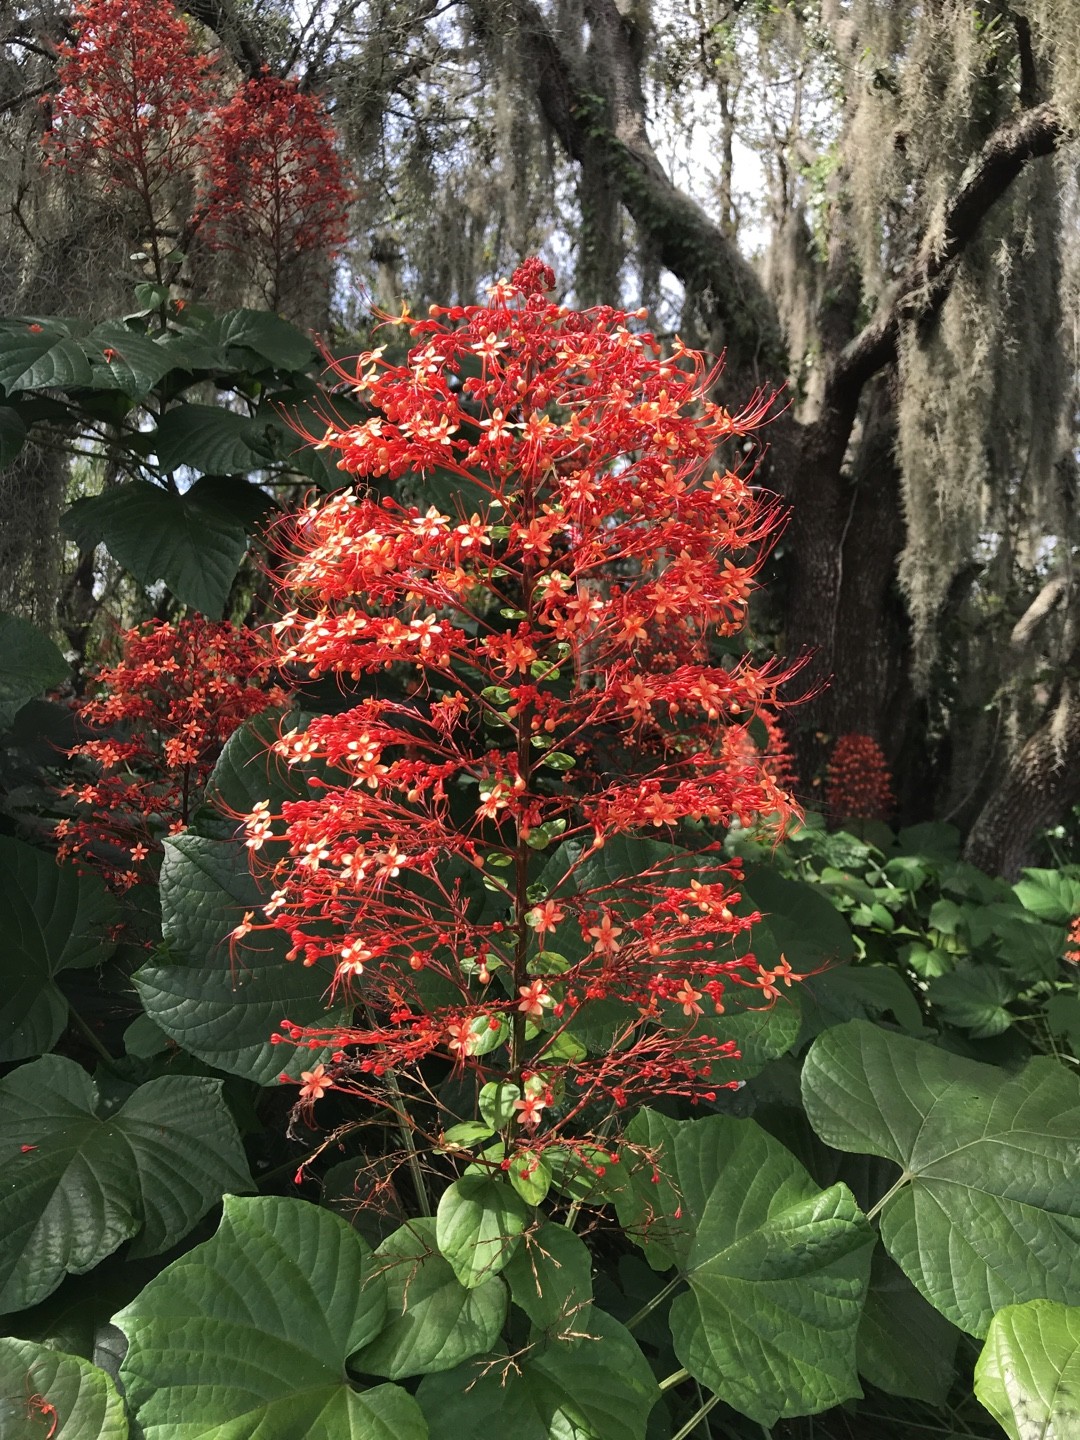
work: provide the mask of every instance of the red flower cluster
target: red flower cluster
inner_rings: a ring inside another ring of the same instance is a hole
[[[386,1072],[417,1078],[417,1063],[435,1054],[514,1088],[514,1119],[503,1135],[539,1152],[574,1125],[640,1094],[714,1095],[734,1048],[716,1028],[734,986],[767,1005],[791,970],[765,971],[735,942],[754,922],[735,913],[739,872],[700,831],[748,814],[788,813],[791,804],[755,751],[733,766],[728,739],[774,701],[781,670],[709,658],[708,634],[733,635],[742,625],[757,563],[752,554],[776,527],[776,513],[738,474],[713,465],[716,443],[752,433],[769,409],[762,397],[737,416],[710,402],[703,358],[677,345],[670,357],[621,310],[569,311],[549,301],[550,271],[534,260],[491,290],[488,305],[440,309],[408,327],[415,343],[404,365],[388,364],[379,348],[362,355],[350,379],[378,417],[322,438],[356,478],[449,473],[460,478],[460,501],[446,510],[344,491],[306,507],[291,534],[290,608],[276,626],[279,662],[348,680],[389,670],[409,698],[372,699],[281,737],[276,749],[292,765],[319,764],[310,799],[283,804],[280,815],[261,802],[246,819],[247,843],[272,888],[264,923],[287,932],[297,962],[329,967],[332,991],[355,999],[355,1023],[319,1034],[285,1023],[284,1039],[336,1048],[333,1071],[309,1072],[303,1098],[314,1099],[332,1084],[387,1103]],[[598,746],[649,753],[647,774],[586,763]]]
[[[172,0],[78,0],[71,18],[77,42],[60,47],[59,88],[53,104],[54,127],[46,139],[51,158],[71,169],[100,175],[106,191],[127,192],[139,199],[147,238],[162,276],[160,239],[169,234],[177,241],[177,181],[205,194],[190,224],[193,231],[205,222],[209,247],[242,252],[276,304],[286,284],[289,264],[312,252],[331,255],[345,242],[349,192],[333,131],[318,101],[289,81],[267,76],[246,81],[224,105],[213,89],[210,56],[203,54]]]
[[[1068,963],[1080,965],[1080,915],[1071,922],[1067,938],[1064,958]]]
[[[216,116],[208,140],[207,166],[210,180],[204,213],[205,235],[212,247],[240,252],[257,268],[271,305],[278,304],[296,258],[314,252],[333,256],[345,242],[350,192],[332,128],[320,103],[291,82],[266,76],[246,81]]]
[[[847,734],[838,739],[828,766],[826,784],[826,803],[829,814],[838,823],[854,820],[886,821],[894,808],[890,771],[880,746],[872,737],[860,734]]]
[[[208,58],[198,52],[188,25],[169,0],[80,0],[70,12],[76,43],[59,47],[58,90],[53,107],[54,127],[46,139],[53,159],[75,171],[99,173],[106,190],[130,192],[141,199],[150,227],[156,232],[162,221],[162,191],[170,177],[191,175],[202,159],[201,125],[210,101],[207,86]]]
[[[249,717],[284,699],[284,692],[267,684],[271,668],[266,644],[254,633],[199,618],[172,624],[155,623],[125,633],[120,663],[101,670],[97,677],[98,694],[80,707],[79,721],[102,734],[78,745],[69,753],[92,763],[92,776],[59,792],[74,801],[75,815],[54,827],[61,858],[75,856],[99,869],[113,888],[121,891],[142,880],[152,879],[165,835],[182,829],[201,798],[208,776],[225,740]]]

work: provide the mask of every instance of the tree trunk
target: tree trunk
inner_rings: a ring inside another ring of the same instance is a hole
[[[996,787],[972,826],[963,857],[986,872],[1015,879],[1024,865],[1030,862],[1032,846],[1039,831],[1054,823],[1080,799],[1080,688],[1075,677],[1067,673],[1055,706],[1010,763],[1000,784]]]

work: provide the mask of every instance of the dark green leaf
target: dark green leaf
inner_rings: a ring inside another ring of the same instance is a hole
[[[975,1372],[975,1394],[1012,1440],[1069,1440],[1080,1433],[1080,1308],[1068,1307],[1042,1298],[1004,1308],[993,1317]]]
[[[153,448],[162,469],[172,471],[181,466],[190,466],[204,473],[219,475],[241,473],[260,468],[273,456],[267,440],[268,421],[258,420],[218,406],[198,404],[182,404],[168,411],[161,419],[153,436]]]
[[[228,312],[208,323],[200,332],[206,340],[223,348],[244,347],[277,369],[300,370],[308,366],[315,357],[315,350],[310,338],[278,315],[262,310],[242,309]]]
[[[238,843],[212,840],[189,833],[167,841],[160,879],[164,933],[170,958],[150,961],[133,976],[146,1012],[162,1031],[187,1051],[219,1069],[264,1084],[272,1084],[282,1072],[296,1077],[329,1054],[270,1044],[270,1037],[286,1017],[298,1024],[321,1023],[329,1026],[345,1018],[342,1006],[326,1009],[323,995],[332,978],[326,968],[287,962],[288,940],[281,931],[253,930],[230,956],[229,935],[249,910],[257,914],[267,895],[252,876],[246,847]]]
[[[660,1394],[648,1365],[632,1336],[614,1318],[593,1308],[587,1323],[588,1336],[575,1342],[551,1340],[522,1357],[500,1363],[497,1356],[468,1363],[448,1373],[425,1377],[416,1396],[429,1422],[431,1440],[459,1440],[466,1436],[505,1436],[517,1440],[644,1440],[649,1414]]]
[[[19,455],[26,441],[27,427],[22,415],[10,406],[0,406],[0,468],[7,466]]]
[[[386,1290],[367,1243],[331,1212],[299,1200],[270,1197],[243,1199],[229,1197],[216,1235],[169,1266],[114,1318],[130,1342],[120,1373],[125,1394],[146,1440],[193,1440],[211,1436],[239,1440],[426,1440],[427,1428],[415,1401],[395,1384],[355,1389],[344,1376],[347,1359],[378,1334],[386,1315]]]
[[[93,371],[73,333],[80,328],[79,322],[50,318],[0,321],[0,384],[10,396],[17,392],[47,388],[64,389],[93,384]]]
[[[127,1440],[129,1430],[123,1404],[114,1384],[104,1372],[87,1360],[29,1341],[3,1337],[0,1341],[0,1435],[18,1440]],[[32,1403],[32,1398],[52,1408],[47,1411]]]
[[[134,399],[142,399],[166,373],[175,367],[178,358],[168,345],[140,331],[131,329],[121,322],[109,321],[96,326],[82,341],[83,351],[94,367],[94,385],[118,389]]]
[[[859,1021],[826,1031],[814,1044],[803,1067],[803,1098],[812,1126],[826,1143],[843,1151],[887,1157],[900,1167],[899,1183],[881,1207],[881,1234],[889,1252],[927,1299],[955,1324],[975,1335],[984,1335],[993,1312],[1005,1305],[1041,1296],[1070,1303],[1080,1302],[1080,1081],[1057,1062],[1040,1056],[1014,1075]]]
[[[215,481],[201,481],[181,495],[139,480],[112,488],[99,496],[77,500],[63,519],[62,526],[84,550],[103,542],[113,558],[145,586],[163,580],[180,602],[212,617],[220,617],[248,543],[245,528],[219,494]]]
[[[490,1350],[496,1343],[508,1309],[506,1286],[499,1276],[469,1290],[460,1284],[436,1245],[434,1220],[418,1217],[384,1240],[375,1253],[388,1290],[388,1321],[376,1339],[354,1357],[354,1367],[361,1372],[396,1379],[450,1369],[467,1359]]]
[[[69,676],[69,666],[52,640],[31,623],[15,615],[0,612],[0,727],[8,727],[21,707],[47,689],[60,684]]]
[[[1014,988],[1000,971],[987,965],[961,963],[952,971],[931,980],[927,988],[927,998],[949,1024],[969,1030],[974,1038],[985,1038],[1000,1034],[1010,1027],[1015,1018],[1006,1007],[1015,996]]]
[[[0,1084],[0,1172],[6,1177],[0,1200],[0,1312],[27,1308],[52,1291],[66,1272],[81,1274],[142,1230],[132,1253],[155,1254],[181,1239],[226,1190],[252,1187],[236,1126],[222,1098],[220,1081],[188,1076],[163,1077],[140,1086],[117,1113],[103,1117],[96,1084],[78,1065],[60,1057],[48,1056],[12,1071]]]
[[[118,915],[116,903],[96,876],[79,873],[73,865],[59,865],[53,856],[14,839],[0,837],[0,930],[5,938],[4,986],[0,994],[0,1061],[23,1060],[51,1049],[67,1024],[68,1004],[55,982],[56,975],[66,969],[91,966],[101,962],[115,949],[106,932]]]

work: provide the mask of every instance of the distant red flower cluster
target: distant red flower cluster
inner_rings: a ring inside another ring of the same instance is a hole
[[[176,235],[172,181],[186,181],[200,197],[194,209],[193,228],[205,222],[207,243],[213,248],[242,251],[267,285],[279,287],[288,264],[309,253],[332,254],[345,240],[349,192],[332,125],[319,101],[289,81],[264,75],[244,82],[229,99],[221,96],[213,65],[171,0],[80,0],[71,13],[76,42],[61,47],[52,129],[46,140],[51,159],[79,172],[99,175],[106,191],[126,192],[139,199],[150,242],[155,246],[164,233]]]
[[[277,298],[287,280],[289,265],[296,256],[316,252],[333,255],[346,240],[349,192],[326,113],[317,99],[300,91],[294,83],[268,76],[246,81],[214,118],[208,142],[209,187],[205,203],[203,239],[213,247],[239,252],[255,263],[270,294]]]
[[[378,417],[321,438],[356,479],[442,471],[460,477],[465,502],[442,510],[344,491],[308,505],[290,535],[289,609],[277,624],[278,663],[349,680],[393,670],[412,699],[371,699],[282,737],[275,748],[292,765],[318,764],[317,790],[275,812],[263,801],[246,818],[247,843],[272,892],[261,917],[247,916],[236,939],[263,923],[287,933],[296,962],[331,966],[333,991],[356,1001],[354,1021],[325,1033],[284,1024],[284,1039],[336,1048],[336,1065],[307,1073],[305,1100],[334,1086],[384,1101],[387,1070],[407,1074],[432,1053],[512,1086],[523,1143],[540,1150],[598,1100],[621,1107],[632,1094],[715,1095],[734,1047],[715,1027],[733,986],[765,1006],[794,978],[787,965],[768,971],[731,944],[756,918],[737,914],[739,868],[712,842],[680,850],[679,835],[742,815],[790,812],[791,802],[755,749],[732,765],[726,738],[775,702],[780,667],[710,659],[707,636],[741,629],[757,563],[747,557],[775,531],[776,512],[738,473],[709,466],[718,441],[744,438],[764,421],[765,399],[736,416],[710,401],[703,357],[677,345],[671,357],[622,310],[568,311],[548,299],[551,271],[534,260],[491,290],[487,306],[455,306],[409,324],[414,345],[403,365],[366,351],[348,377]],[[648,773],[626,776],[581,763],[600,731],[651,757]],[[599,1005],[618,1000],[610,1037],[593,1052],[578,1037]],[[622,837],[664,842],[619,861]]]
[[[70,168],[99,173],[107,190],[124,190],[142,197],[152,218],[156,192],[167,177],[190,172],[201,162],[203,147],[201,128],[208,101],[208,57],[199,54],[188,25],[172,5],[158,0],[83,0],[72,9],[71,23],[77,39],[59,47],[58,90],[53,106],[54,127],[46,139],[53,157]]]
[[[248,718],[285,698],[269,681],[271,670],[266,644],[256,633],[197,618],[170,624],[155,623],[124,633],[120,663],[102,669],[96,677],[97,695],[80,706],[79,722],[103,733],[76,746],[70,754],[90,764],[91,777],[60,792],[74,802],[74,816],[55,826],[61,858],[74,857],[98,869],[117,891],[153,877],[165,836],[184,827],[201,796],[224,741]]]
[[[1068,963],[1080,965],[1080,915],[1071,922],[1068,934],[1064,954],[1064,958]]]
[[[860,734],[848,734],[838,738],[828,767],[826,785],[826,802],[829,815],[839,823],[854,820],[887,821],[894,808],[890,771],[880,746],[872,737]]]

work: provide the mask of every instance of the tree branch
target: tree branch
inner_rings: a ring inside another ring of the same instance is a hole
[[[983,220],[1030,160],[1053,153],[1065,135],[1063,120],[1054,106],[1046,102],[1000,125],[985,143],[969,179],[961,186],[947,207],[941,231],[924,237],[918,253],[902,276],[891,300],[844,349],[825,384],[829,403],[842,409],[854,402],[870,377],[894,359],[901,325],[906,320],[933,316],[948,296],[956,269],[953,264],[976,236]]]
[[[734,371],[765,372],[777,382],[786,374],[786,359],[775,308],[751,265],[702,206],[673,183],[657,159],[646,131],[643,99],[630,32],[612,0],[588,0],[587,11],[594,38],[593,54],[603,58],[604,72],[591,83],[579,63],[560,42],[534,0],[513,0],[513,10],[536,100],[569,159],[580,165],[589,160],[601,162],[625,208],[651,242],[661,264],[703,301],[720,329]],[[472,8],[481,35],[491,25],[481,0],[473,0]]]

